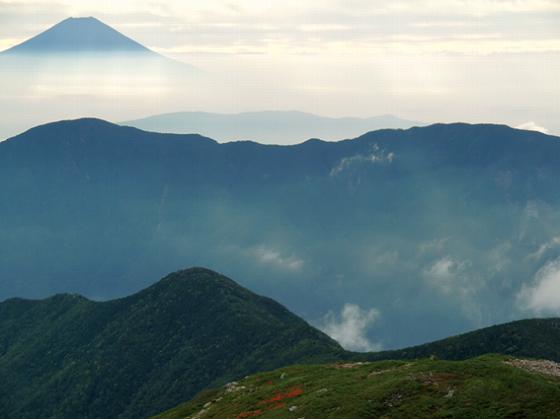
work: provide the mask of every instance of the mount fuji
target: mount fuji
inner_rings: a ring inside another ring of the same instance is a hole
[[[71,17],[64,20],[43,32],[3,52],[3,54],[52,54],[65,53],[69,54],[84,53],[135,53],[153,55],[157,54],[97,19],[92,17],[75,18]]]
[[[0,108],[6,110],[5,120],[9,121],[0,128],[0,138],[5,138],[38,123],[59,119],[87,115],[103,116],[107,118],[123,119],[132,114],[147,113],[153,109],[152,104],[165,102],[181,85],[189,93],[192,84],[200,82],[201,72],[190,65],[162,55],[134,40],[94,17],[71,17],[60,22],[40,33],[0,53],[0,73],[1,87]]]

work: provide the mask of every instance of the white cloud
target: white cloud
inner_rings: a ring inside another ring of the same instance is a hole
[[[560,10],[560,3],[555,0],[394,0],[389,2],[377,0],[353,0],[352,5],[354,9],[358,8],[365,10],[371,15],[385,15],[412,14],[423,15],[428,14],[462,16],[478,16],[478,17],[508,13],[542,13],[547,12],[552,13]],[[337,3],[347,5],[348,0]]]
[[[542,132],[542,133],[547,134],[549,133],[549,130],[539,125],[532,121],[530,121],[519,125],[515,127],[516,129],[527,130]]]
[[[368,154],[360,154],[349,157],[342,158],[338,164],[330,171],[330,176],[335,176],[339,174],[348,168],[356,164],[362,163],[377,164],[391,164],[395,158],[395,154],[392,152],[387,153],[386,151],[382,149],[376,144],[372,148],[372,152]]]
[[[427,267],[423,272],[423,276],[428,280],[431,285],[444,295],[451,294],[455,295],[461,298],[464,303],[470,303],[476,291],[481,288],[484,284],[481,276],[468,271],[472,264],[469,260],[460,260],[449,256],[445,256],[440,258]]]
[[[127,28],[133,30],[130,35],[160,51],[190,54],[206,51],[216,53],[222,51],[243,54],[245,50],[288,54],[303,50],[309,53],[351,53],[361,56],[366,53],[403,52],[417,54],[432,52],[471,54],[491,54],[495,53],[560,51],[560,43],[557,32],[553,27],[539,20],[544,16],[560,12],[560,2],[553,0],[405,0],[398,1],[364,0],[345,0],[327,0],[303,2],[294,0],[270,0],[266,2],[255,0],[240,0],[233,3],[172,0],[164,3],[140,0],[104,3],[102,8],[92,0],[59,0],[55,3],[47,0],[21,0],[8,2],[0,0],[0,43],[8,44],[7,38],[25,39],[39,28],[29,28],[29,21],[44,23],[43,30],[63,17],[94,14],[118,28]],[[482,18],[473,24],[473,16]],[[242,49],[234,49],[239,44],[244,45]],[[162,24],[162,30],[153,30]],[[522,24],[515,19],[523,19]]]
[[[367,338],[367,329],[379,318],[379,311],[375,309],[365,310],[354,304],[345,304],[339,316],[335,315],[332,311],[325,316],[323,329],[322,330],[331,337],[339,342],[345,349],[357,351],[377,351],[382,349],[381,344],[372,342]]]
[[[462,312],[472,321],[476,324],[480,324],[482,320],[481,301],[479,295],[486,285],[485,275],[475,270],[471,261],[457,259],[450,256],[445,256],[440,258],[424,269],[423,274],[429,285],[441,294],[446,301],[453,301]]]
[[[556,314],[560,314],[560,259],[557,259],[543,266],[536,274],[532,285],[524,285],[518,295],[518,301],[522,309],[528,310],[540,315],[545,313]]]
[[[559,246],[560,244],[560,236],[555,236],[547,242],[543,244],[533,253],[529,255],[530,258],[535,259],[540,259],[544,254],[550,250]]]
[[[459,275],[464,267],[465,262],[460,262],[448,256],[444,256],[436,261],[426,269],[424,271],[424,275],[430,282],[434,286],[439,289],[442,293],[447,294],[451,292],[455,287],[459,279]]]
[[[284,255],[279,251],[264,245],[262,245],[250,250],[251,255],[256,258],[259,263],[276,267],[282,269],[292,271],[300,271],[304,264],[303,260],[293,255],[294,254],[288,256]]]

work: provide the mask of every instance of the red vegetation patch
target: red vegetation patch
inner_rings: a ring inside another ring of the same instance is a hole
[[[237,415],[236,415],[234,419],[241,419],[245,418],[258,416],[262,414],[263,412],[261,409],[253,411],[242,412]]]
[[[263,401],[260,403],[266,404],[277,403],[282,401],[283,400],[296,397],[301,395],[305,392],[299,387],[292,387],[288,392],[284,393],[278,393],[273,397],[269,399]]]
[[[259,404],[264,404],[268,406],[256,410],[241,412],[234,417],[234,419],[242,419],[246,418],[259,416],[265,412],[268,411],[284,408],[285,404],[282,400],[293,398],[299,396],[305,392],[299,387],[294,387],[283,393],[278,393],[274,396],[272,398],[261,401]]]

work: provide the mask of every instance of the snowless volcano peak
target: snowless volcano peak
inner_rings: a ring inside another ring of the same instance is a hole
[[[81,53],[138,53],[155,54],[147,48],[97,19],[93,17],[70,17],[28,40],[9,49],[3,53],[20,54],[57,54],[70,53],[74,54]]]

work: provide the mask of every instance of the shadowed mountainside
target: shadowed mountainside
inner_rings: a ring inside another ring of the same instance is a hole
[[[86,119],[42,125],[0,144],[0,276],[3,280],[0,296],[44,297],[59,292],[75,292],[100,300],[131,294],[147,285],[162,272],[190,266],[209,266],[243,280],[243,285],[279,300],[293,311],[320,326],[329,310],[336,314],[347,302],[379,312],[368,339],[389,349],[421,343],[489,325],[528,317],[548,308],[537,297],[544,268],[559,257],[560,209],[557,180],[560,176],[560,143],[556,137],[494,125],[442,124],[404,130],[377,130],[356,139],[332,143],[313,139],[294,146],[269,146],[251,142],[218,143],[202,136],[151,133],[94,119]]]

